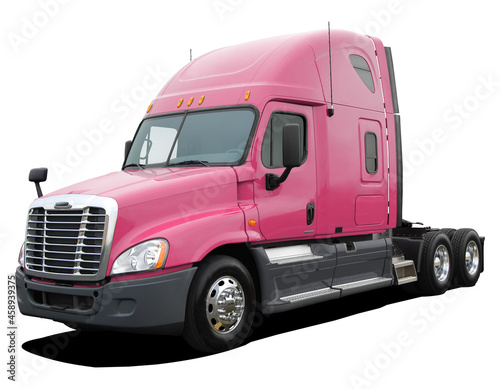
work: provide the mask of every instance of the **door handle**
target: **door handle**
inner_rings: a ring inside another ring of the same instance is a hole
[[[311,225],[313,223],[315,214],[315,206],[314,202],[310,202],[312,203],[307,204],[306,210],[307,218],[307,225]]]

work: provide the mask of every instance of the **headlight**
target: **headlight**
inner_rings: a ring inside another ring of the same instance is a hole
[[[160,269],[165,263],[169,248],[168,242],[162,239],[155,239],[141,243],[123,252],[117,259],[112,266],[111,275]]]
[[[21,267],[24,268],[25,265],[24,262],[25,243],[23,241],[23,243],[20,250],[18,258],[18,262]]]

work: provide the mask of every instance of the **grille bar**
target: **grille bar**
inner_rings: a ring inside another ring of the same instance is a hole
[[[54,238],[54,236],[43,234],[35,235],[31,234],[27,234],[27,237],[36,238]],[[101,240],[104,238],[100,237],[90,237],[85,239],[89,240]],[[59,236],[58,239],[77,239],[77,237],[73,237]]]
[[[65,228],[67,229],[61,228],[56,229],[52,228],[49,229],[37,227],[28,227],[28,232],[31,231],[45,231],[52,232],[63,231],[82,232],[86,231],[93,232],[99,232],[99,230],[87,229],[83,228],[73,229]],[[76,223],[71,223],[74,224]]]
[[[77,260],[71,259],[59,259],[55,258],[39,257],[30,256],[28,255],[27,257],[34,260],[44,260],[49,261],[72,262],[77,262]],[[99,264],[100,262],[101,261],[96,261],[86,260],[85,263],[88,264]],[[39,266],[42,264],[36,264]]]
[[[46,226],[48,224],[63,224],[61,225],[68,224],[73,225],[77,224],[81,225],[82,224],[106,224],[103,222],[83,221],[79,222],[71,221],[67,222],[59,221],[52,221],[46,220],[45,222]],[[36,224],[41,222],[39,221],[31,221],[28,223],[34,223]]]
[[[64,270],[64,272],[71,270],[70,268],[61,266],[51,265],[45,265],[43,266],[44,268],[57,269]],[[84,270],[86,271],[90,270],[94,270],[93,269],[80,267],[76,267],[72,269]],[[42,267],[41,265],[33,265],[35,266]]]
[[[91,248],[101,248],[101,246],[99,245],[90,245],[82,243],[75,244],[51,243],[45,243],[48,245],[52,245],[54,246],[78,248],[78,247]],[[43,243],[37,242],[38,243],[32,242],[30,242],[30,244],[36,245],[40,245]],[[41,236],[35,236],[31,235],[27,237],[41,238]],[[52,238],[49,235],[48,239]],[[74,238],[69,238],[72,239],[76,239]]]
[[[52,254],[72,255],[77,254],[84,255],[82,254],[89,255],[100,256],[100,253],[93,253],[81,251],[57,251],[41,249],[35,249],[29,248],[25,251],[27,252],[27,256],[29,256],[29,252],[39,253]],[[46,259],[51,259],[49,258],[48,258]]]
[[[86,207],[82,209],[62,210],[52,210],[41,207],[36,207],[31,209],[28,217],[25,256],[27,269],[34,271],[52,274],[77,275],[96,275],[99,271],[100,264],[102,259],[104,238],[106,234],[107,213],[105,209],[98,207]]]

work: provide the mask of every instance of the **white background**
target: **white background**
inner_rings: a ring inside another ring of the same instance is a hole
[[[498,10],[485,0],[471,2],[422,0],[330,1],[193,0],[189,1],[29,1],[1,3],[0,14],[1,38],[0,45],[1,124],[0,161],[3,169],[1,189],[0,244],[3,291],[7,289],[7,275],[15,271],[19,247],[22,243],[27,209],[36,194],[34,185],[27,180],[30,167],[49,166],[49,180],[41,186],[45,192],[121,168],[124,142],[131,138],[149,103],[168,79],[189,60],[189,48],[197,56],[219,47],[281,34],[324,29],[330,19],[333,27],[376,35],[393,50],[402,119],[403,143],[406,167],[404,218],[439,227],[473,227],[486,238],[486,269],[476,287],[450,292],[441,297],[414,299],[337,320],[258,340],[231,352],[186,361],[130,368],[89,368],[37,357],[20,348],[23,342],[68,330],[60,323],[18,315],[18,385],[38,387],[86,387],[112,385],[179,387],[321,387],[329,388],[452,387],[497,387],[499,334],[497,274],[499,270],[497,242],[499,213],[497,184],[500,130],[494,109],[500,105],[500,64]],[[89,149],[86,134],[96,129],[104,119],[113,123],[113,132],[95,138]],[[157,83],[144,79],[153,69],[159,69]],[[7,339],[3,339],[0,362],[7,361]],[[1,308],[6,325],[5,293]],[[393,343],[406,336],[399,349]],[[335,311],[336,301],[325,307]],[[6,380],[5,362],[1,379]],[[168,343],[157,346],[168,350]],[[392,352],[383,346],[392,344]]]

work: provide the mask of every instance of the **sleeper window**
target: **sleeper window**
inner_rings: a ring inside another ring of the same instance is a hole
[[[372,75],[368,64],[366,60],[362,57],[358,55],[349,55],[350,61],[356,72],[368,89],[373,93],[375,92],[375,89]]]

